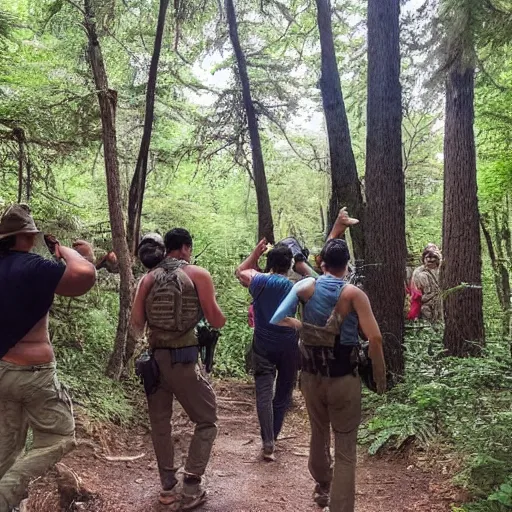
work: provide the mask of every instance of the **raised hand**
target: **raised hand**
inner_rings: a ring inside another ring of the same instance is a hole
[[[267,249],[267,239],[263,237],[258,243],[253,251],[254,255],[259,259],[264,253]]]
[[[359,223],[359,219],[352,218],[350,217],[347,211],[347,207],[344,207],[340,209],[336,222],[338,222],[342,225],[346,226],[350,226],[355,225]]]

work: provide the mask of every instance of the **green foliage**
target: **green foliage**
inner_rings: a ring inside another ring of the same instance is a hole
[[[465,460],[463,470],[456,476],[456,482],[466,487],[476,495],[487,496],[491,493],[489,500],[504,504],[509,487],[507,483],[512,463],[512,413],[509,406],[512,399],[512,377],[510,373],[510,357],[508,343],[489,337],[485,357],[464,359],[445,357],[438,333],[427,328],[411,327],[406,341],[406,373],[403,381],[392,390],[382,399],[373,398],[375,410],[373,415],[361,428],[361,441],[367,445],[370,453],[386,448],[400,449],[412,441],[426,449],[434,443],[443,443],[453,446]]]

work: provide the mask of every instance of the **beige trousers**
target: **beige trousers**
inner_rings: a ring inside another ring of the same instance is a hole
[[[55,363],[35,366],[20,366],[5,362],[0,360],[0,512],[8,512],[11,507],[17,506],[26,495],[28,486],[31,480],[43,474],[75,446],[73,412],[70,398],[56,376]],[[23,455],[29,426],[33,432],[33,446]]]
[[[304,396],[311,426],[311,435],[309,465],[310,472],[316,482],[322,485],[330,485],[330,501],[329,508],[330,512],[353,512],[355,504],[355,482],[357,433],[361,418],[361,385],[360,378],[351,374],[341,377],[334,378],[302,372],[300,379],[301,390]],[[330,448],[331,440],[331,426],[334,433],[334,469],[332,469],[332,460]]]
[[[152,439],[157,460],[163,488],[171,489],[176,482],[174,475],[176,468],[174,464],[174,451],[171,434],[171,422],[174,396],[181,405],[190,419],[195,425],[195,430],[190,445],[184,472],[200,476],[204,474],[217,433],[216,396],[208,381],[203,377],[195,363],[179,363],[171,364],[170,350],[158,349],[153,353],[160,370],[160,383],[156,392],[148,396],[148,409],[152,432]]]

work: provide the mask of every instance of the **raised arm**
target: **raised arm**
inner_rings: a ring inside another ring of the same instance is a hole
[[[55,253],[58,258],[62,258],[66,264],[66,269],[56,288],[55,293],[62,296],[73,297],[84,295],[94,286],[96,279],[96,270],[93,264],[88,261],[73,249],[56,244],[55,249]]]
[[[359,220],[354,218],[349,217],[346,207],[343,207],[339,212],[338,216],[327,238],[327,240],[338,238],[341,238],[344,234],[347,228],[351,226],[359,223]]]
[[[249,286],[253,277],[259,272],[258,261],[261,256],[265,251],[267,247],[267,242],[266,238],[264,238],[258,242],[258,243],[251,253],[236,269],[235,274],[241,284],[246,287],[250,287]]]

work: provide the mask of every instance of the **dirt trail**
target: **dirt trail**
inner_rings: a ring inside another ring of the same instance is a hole
[[[197,510],[205,512],[320,512],[311,499],[313,483],[307,468],[308,434],[307,418],[299,394],[295,398],[295,407],[287,417],[282,439],[278,442],[276,462],[268,463],[259,460],[260,445],[252,389],[248,385],[222,382],[216,385],[219,401],[219,432],[207,474],[209,498],[206,504]],[[108,432],[96,430],[89,438],[79,438],[79,447],[62,461],[81,477],[85,485],[96,497],[91,501],[76,504],[70,509],[91,512],[165,512],[168,508],[157,503],[159,488],[156,464],[148,431],[144,429],[129,432],[110,428]],[[446,482],[422,470],[410,461],[369,458],[360,453],[357,477],[357,512],[447,512],[454,497],[452,490]],[[56,489],[55,476],[54,471],[31,486],[29,505],[29,512],[56,512],[60,510]],[[175,411],[174,426],[177,451],[183,455],[191,435],[191,426],[183,415]],[[134,461],[108,461],[102,456],[106,453],[113,455],[146,455]]]

